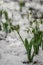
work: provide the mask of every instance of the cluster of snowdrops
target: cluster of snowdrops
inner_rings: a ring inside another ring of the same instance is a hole
[[[29,25],[30,23],[29,27],[26,27],[27,34],[31,33],[32,35],[33,33],[33,36],[30,41],[30,43],[26,37],[24,41],[22,38],[22,37],[19,32],[20,28],[20,25],[15,25],[17,26],[12,25],[12,18],[11,20],[8,16],[8,12],[5,10],[0,10],[0,31],[4,31],[6,34],[5,38],[6,38],[8,33],[10,33],[15,30],[19,36],[26,50],[27,54],[28,61],[31,63],[32,61],[33,63],[34,56],[38,55],[39,53],[40,47],[41,47],[43,51],[43,19],[41,18],[36,18],[32,17],[32,11],[31,9],[29,14],[28,12],[28,14],[27,17],[28,15]],[[2,17],[4,13],[5,19],[7,21],[3,21],[2,18]],[[23,5],[24,7],[24,3],[20,3],[20,7],[21,6]],[[33,52],[32,50],[33,47]],[[20,8],[20,10],[21,10],[21,9]]]

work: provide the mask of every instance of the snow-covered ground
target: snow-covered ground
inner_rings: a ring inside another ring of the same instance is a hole
[[[26,51],[20,39],[19,39],[19,36],[15,32],[13,32],[9,34],[8,35],[7,37],[6,40],[0,40],[0,65],[32,65],[32,64],[23,64],[22,62],[24,61],[28,61],[28,59],[27,59]],[[20,33],[21,33],[23,39],[25,39],[26,37],[28,37],[27,33],[23,31],[26,25],[27,26],[27,24],[29,23],[26,17],[24,17],[24,19],[22,19],[20,13],[19,13],[20,8],[17,2],[12,2],[12,1],[11,2],[10,1],[6,3],[5,2],[1,1],[1,3],[0,3],[0,9],[4,9],[4,10],[7,10],[9,14],[9,18],[11,18],[12,17],[12,12],[14,16],[14,19],[13,20],[15,21],[13,23],[15,26],[16,24],[20,24],[21,29],[20,29]],[[34,2],[29,4],[28,2],[25,5],[26,8],[23,8],[23,13],[26,14],[26,10],[28,7],[34,7],[35,9],[39,9],[40,12],[43,12],[43,5],[41,5],[36,3],[34,4]],[[41,51],[41,48],[39,53],[39,55],[34,58],[34,60],[38,60],[40,62],[36,64],[36,65],[43,65],[43,51]],[[0,32],[0,34],[3,34],[4,35],[6,33]],[[12,34],[14,34],[12,35]],[[35,65],[35,64],[34,65]]]

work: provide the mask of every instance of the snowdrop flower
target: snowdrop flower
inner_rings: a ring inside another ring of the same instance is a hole
[[[35,30],[36,24],[34,22],[32,25],[32,29],[33,27]]]
[[[39,27],[40,31],[43,31],[43,24],[40,24]]]
[[[41,19],[37,19],[38,23],[40,20]]]
[[[6,23],[6,21],[4,17],[2,20],[3,23]]]
[[[12,18],[12,15],[10,11],[8,13],[8,17],[11,18]]]
[[[2,16],[2,22],[5,23],[6,21],[4,13]]]
[[[8,24],[8,29],[9,31],[10,27]]]
[[[28,36],[30,40],[34,37],[34,34],[30,32],[29,32]]]
[[[30,14],[31,12],[29,9],[28,13]]]
[[[32,34],[32,30],[34,29],[30,28],[29,29]]]
[[[29,7],[29,3],[27,1],[25,4],[25,7],[29,8],[27,7]]]

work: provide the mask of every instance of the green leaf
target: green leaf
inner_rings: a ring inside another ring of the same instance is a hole
[[[8,32],[8,23],[6,22],[7,23],[3,23],[3,28],[5,32]]]
[[[34,53],[37,54],[39,53],[39,46],[36,42],[33,46],[34,50]]]
[[[8,21],[8,15],[7,11],[4,11],[6,21],[7,19]]]
[[[0,17],[2,17],[2,10],[0,10]]]
[[[43,39],[42,41],[42,51],[43,49]]]
[[[29,45],[30,47],[31,49],[32,47],[32,46],[34,43],[34,38],[32,38]]]
[[[34,51],[31,57],[32,62],[35,55]]]
[[[42,38],[43,37],[39,37],[38,42],[39,46],[41,46]]]
[[[27,39],[25,39],[25,47],[28,53],[29,49],[29,44]]]
[[[2,30],[1,24],[0,26],[0,30]]]

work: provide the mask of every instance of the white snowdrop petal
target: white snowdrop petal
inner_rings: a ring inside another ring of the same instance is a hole
[[[35,22],[34,24],[33,22],[32,27],[35,28],[36,26]]]
[[[43,31],[43,24],[41,24],[39,25],[40,31]]]
[[[4,17],[2,20],[3,23],[6,23],[6,21]]]

